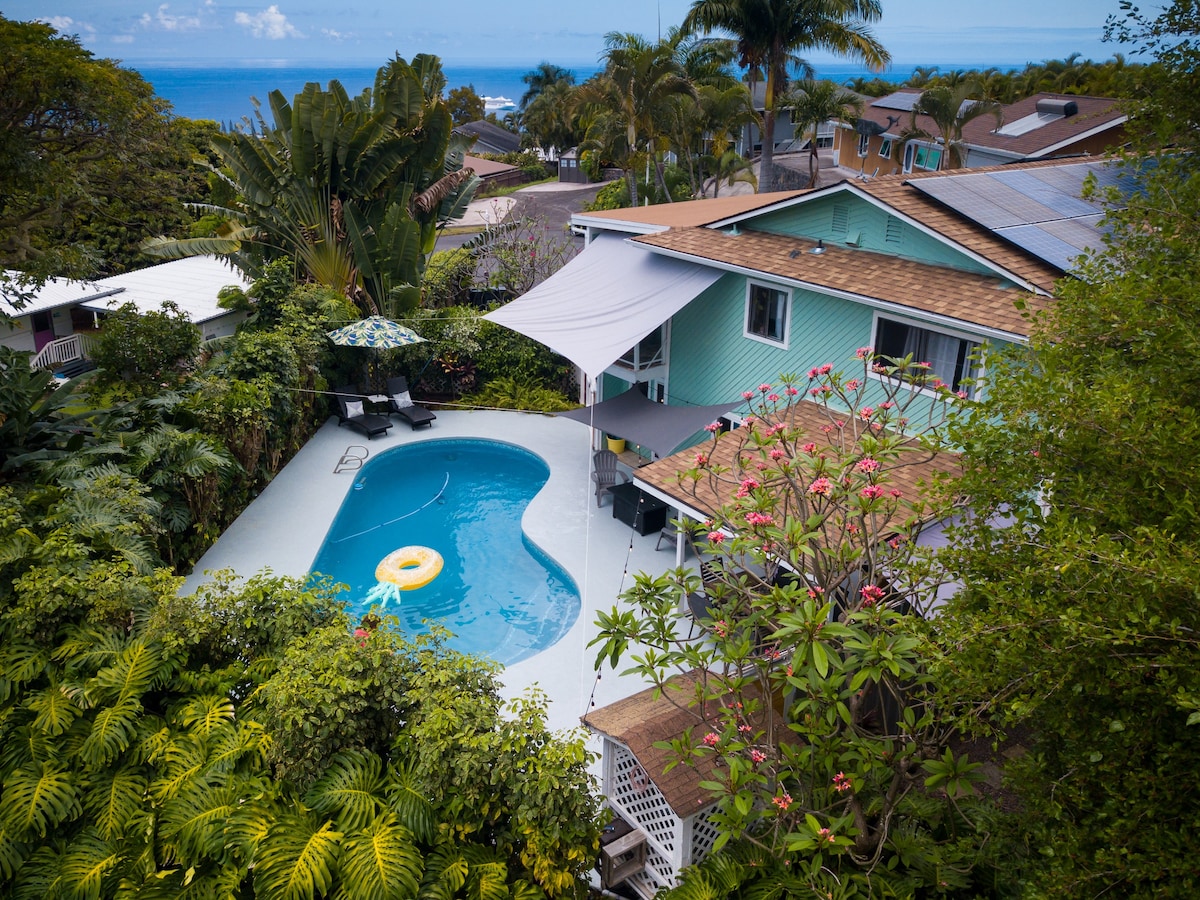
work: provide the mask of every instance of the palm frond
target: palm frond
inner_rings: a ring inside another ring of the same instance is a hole
[[[367,900],[387,900],[416,896],[419,887],[422,868],[422,856],[413,841],[411,833],[402,827],[394,815],[384,814],[378,817],[363,830],[345,838],[341,863],[341,872],[346,892],[350,896]]]
[[[105,770],[98,773],[91,778],[83,798],[83,805],[100,836],[108,840],[116,839],[138,824],[138,814],[143,805],[148,781],[133,768],[125,768],[114,771]]]
[[[359,830],[374,820],[378,812],[378,799],[383,792],[382,763],[376,754],[357,752],[341,752],[334,757],[323,775],[312,786],[305,797],[305,803],[317,813],[335,819],[340,827],[347,831]]]
[[[254,876],[256,893],[280,900],[312,900],[327,893],[333,886],[342,834],[334,830],[330,822],[316,823],[312,818],[288,813],[282,816],[266,835],[256,857]]]
[[[52,763],[17,768],[6,778],[0,798],[0,824],[6,832],[19,839],[29,836],[43,838],[59,824],[78,816],[82,809],[77,785],[72,777]]]

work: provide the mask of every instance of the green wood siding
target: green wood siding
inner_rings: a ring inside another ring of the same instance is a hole
[[[992,270],[926,233],[858,197],[843,192],[754,218],[739,225],[744,230],[755,230],[810,239],[821,239],[833,245],[848,246],[847,241],[857,238],[857,248],[897,255],[933,264],[950,266],[961,270],[994,275]]]
[[[860,365],[854,357],[857,349],[871,344],[874,318],[872,309],[850,301],[801,290],[792,292],[790,339],[787,351],[743,336],[746,277],[728,273],[672,319],[668,401],[676,404],[707,405],[738,400],[743,391],[756,391],[761,383],[779,384],[781,373],[795,374],[798,388],[805,386],[809,369],[827,363],[848,375],[857,372]],[[876,403],[881,399],[882,387],[874,380],[865,402]],[[927,409],[923,403],[912,414],[921,416]]]

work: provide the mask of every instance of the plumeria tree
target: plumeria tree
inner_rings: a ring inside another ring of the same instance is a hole
[[[938,443],[942,417],[956,398],[925,363],[881,358],[866,347],[857,352],[857,373],[841,374],[830,363],[745,393],[754,413],[745,426],[715,437],[678,479],[694,507],[712,512],[690,535],[708,557],[706,582],[684,567],[658,577],[641,575],[623,598],[629,605],[600,615],[597,666],[625,664],[695,716],[695,725],[670,743],[679,763],[716,772],[702,784],[719,804],[712,820],[721,831],[714,856],[686,874],[677,896],[729,896],[760,888],[877,896],[880,881],[902,894],[970,885],[981,870],[978,837],[989,808],[974,797],[977,765],[951,749],[947,718],[934,704],[924,655],[933,652],[926,617],[941,587],[917,538],[923,527],[952,513],[950,506],[925,503],[923,485],[951,474],[957,463]]]

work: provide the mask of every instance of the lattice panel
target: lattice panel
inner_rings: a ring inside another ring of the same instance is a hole
[[[646,874],[661,887],[673,887],[676,883],[676,873],[670,861],[659,852],[652,844],[647,844],[648,850],[645,869]]]
[[[719,833],[716,827],[709,820],[709,812],[705,812],[694,817],[692,824],[691,857],[690,864],[699,863],[708,855],[717,839]]]
[[[671,855],[676,853],[680,821],[671,809],[666,799],[650,779],[631,752],[626,747],[613,743],[613,780],[610,786],[610,799],[616,802],[637,825],[649,834],[662,850]],[[670,872],[671,868],[668,862],[665,871]]]

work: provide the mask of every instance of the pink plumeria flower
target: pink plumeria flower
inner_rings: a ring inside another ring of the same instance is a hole
[[[820,366],[818,372],[822,375],[826,375],[832,372],[833,367],[831,363],[827,363]]]
[[[822,476],[811,483],[808,488],[808,493],[823,496],[828,496],[831,490],[831,483],[828,478]]]
[[[714,732],[709,732],[704,736],[703,741],[704,744],[710,747],[716,747],[720,740],[719,735]]]
[[[872,347],[861,347],[856,350],[856,357],[860,359],[864,359],[872,355],[874,351]]]
[[[748,391],[743,391],[742,395],[745,400],[749,400],[753,398],[753,393]]]
[[[793,801],[788,792],[772,798],[772,802],[782,811],[786,811],[791,805]]]
[[[878,471],[882,465],[878,461],[870,457],[864,457],[855,466],[858,471],[864,473],[872,473]]]
[[[789,386],[785,390],[785,394],[790,397],[798,396],[799,390],[793,386]]]
[[[720,429],[720,423],[714,422],[705,426],[704,430],[710,433],[717,433]]]
[[[751,758],[754,763],[762,763],[766,758],[765,754],[761,751],[757,749],[753,749],[751,752]]]
[[[771,385],[768,383],[760,384],[758,390],[762,393],[768,393],[771,389]]]
[[[707,537],[709,542],[717,544],[724,542],[725,538],[725,534],[720,531],[710,531]]]
[[[884,487],[875,484],[865,486],[860,492],[860,496],[869,500],[877,499],[883,497],[884,493]]]

